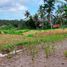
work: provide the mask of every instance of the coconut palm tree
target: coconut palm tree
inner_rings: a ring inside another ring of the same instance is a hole
[[[45,13],[42,5],[40,5],[38,12],[39,17],[42,19],[44,18]]]
[[[54,8],[55,0],[44,0],[44,4],[41,5],[39,9],[40,17],[45,19],[46,17],[48,21],[50,24],[52,29],[52,18],[51,18]]]
[[[27,10],[26,9],[25,14],[26,18],[29,18],[30,14],[31,13]]]
[[[56,11],[57,21],[58,19],[61,25],[62,27],[64,22],[64,21],[67,17],[67,5],[65,4],[61,5],[59,8],[58,6],[58,10]]]

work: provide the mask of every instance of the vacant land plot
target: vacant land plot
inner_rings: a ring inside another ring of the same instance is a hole
[[[67,58],[65,58],[63,53],[66,49],[67,51],[67,40],[65,40],[61,42],[58,42],[54,44],[57,48],[55,52],[55,53],[50,56],[48,57],[50,58],[46,58],[44,52],[42,48],[40,46],[40,53],[39,51],[38,56],[35,56],[37,57],[33,60],[35,61],[33,62],[31,57],[33,56],[27,54],[27,51],[23,52],[20,52],[16,55],[12,56],[12,58],[6,58],[8,57],[0,58],[0,67],[67,67]]]
[[[0,34],[0,47],[4,45],[4,46],[7,45],[11,45],[20,44],[21,42],[21,45],[28,45],[35,44],[39,44],[43,42],[53,42],[57,41],[62,40],[67,37],[67,29],[62,30],[64,29],[56,29],[54,30],[30,30],[26,32],[22,32],[24,33],[22,35],[8,34]],[[8,47],[7,46],[7,48],[8,48]]]
[[[26,32],[24,32],[24,33],[20,35],[10,34],[0,34],[0,52],[2,53],[6,53],[9,55],[3,58],[0,58],[0,67],[42,67],[40,66],[45,67],[65,67],[67,66],[67,62],[66,62],[67,60],[64,60],[67,58],[65,58],[67,55],[67,51],[66,53],[67,47],[67,38],[66,40],[67,36],[67,29],[57,29],[53,30],[30,30]],[[21,49],[21,52],[14,54],[10,54],[11,51],[16,50],[16,51],[19,49],[15,49],[17,48]],[[4,60],[5,58],[5,62]]]

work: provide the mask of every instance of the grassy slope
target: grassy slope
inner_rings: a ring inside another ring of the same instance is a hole
[[[0,34],[0,50],[7,49],[12,49],[16,46],[23,45],[25,46],[26,44],[28,46],[34,44],[32,45],[37,45],[41,43],[46,43],[59,41],[65,39],[63,38],[67,38],[67,29],[63,30],[61,29],[57,29],[55,30],[45,30],[47,31],[43,30],[29,30],[29,33],[28,31],[24,32],[23,31],[23,35],[11,35],[7,34],[9,35],[4,34]],[[9,32],[10,34],[10,31]]]

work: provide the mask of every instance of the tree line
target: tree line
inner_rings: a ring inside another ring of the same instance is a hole
[[[40,5],[38,10],[36,14],[35,15],[31,15],[31,13],[27,10],[26,10],[24,15],[25,15],[26,18],[22,20],[0,20],[0,29],[5,29],[3,28],[9,29],[13,28],[18,29],[26,29],[24,28],[29,29],[47,29],[51,28],[52,30],[52,28],[65,27],[67,26],[67,1],[65,0],[64,0],[65,2],[57,0],[43,0],[43,4]],[[61,5],[58,4],[59,2],[60,4]],[[56,5],[57,4],[59,5]]]

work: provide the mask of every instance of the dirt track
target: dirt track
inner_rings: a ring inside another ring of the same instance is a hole
[[[55,44],[55,48],[56,46],[57,48],[55,52],[56,53],[51,56],[50,55],[48,59],[45,58],[44,53],[41,49],[40,52],[37,58],[37,60],[36,58],[34,64],[32,63],[31,56],[26,55],[26,52],[24,53],[21,52],[14,56],[10,59],[5,58],[7,57],[1,58],[0,59],[0,67],[67,67],[67,58],[65,58],[63,53],[65,49],[66,51],[67,49],[67,38],[66,40],[59,42]]]

